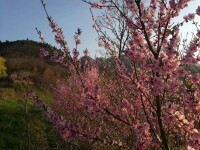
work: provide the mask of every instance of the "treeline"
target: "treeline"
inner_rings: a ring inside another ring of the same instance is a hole
[[[25,80],[31,83],[47,88],[49,87],[49,84],[54,84],[60,80],[60,79],[64,79],[67,75],[67,71],[66,68],[46,59],[40,57],[40,48],[43,47],[48,50],[51,51],[56,49],[56,48],[48,44],[44,44],[33,41],[27,40],[22,40],[20,41],[9,42],[9,41],[4,42],[0,42],[0,56],[1,56],[6,59],[7,75],[15,74],[23,80]]]

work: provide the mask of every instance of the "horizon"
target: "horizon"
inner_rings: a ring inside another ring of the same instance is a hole
[[[27,39],[39,42],[39,38],[35,29],[36,26],[45,36],[45,42],[55,47],[59,48],[58,44],[54,40],[54,35],[49,27],[47,18],[40,2],[40,0],[33,1],[21,0],[17,3],[13,0],[1,0],[0,3],[0,41],[8,41],[25,40]],[[91,15],[89,10],[90,6],[80,0],[68,0],[70,1],[61,0],[59,1],[49,0],[45,1],[48,13],[54,19],[58,26],[63,28],[65,39],[68,43],[71,51],[75,47],[75,43],[73,37],[75,32],[79,27],[83,32],[80,38],[81,39],[81,43],[78,49],[81,55],[83,55],[82,51],[87,47],[91,56],[99,55],[98,50],[102,50],[98,46],[97,38],[98,38],[96,31],[92,27],[92,20]],[[197,7],[197,0],[189,3],[189,5],[186,9],[182,10],[181,15],[175,19],[175,22],[181,22],[183,16],[191,12],[195,12],[195,8]],[[181,29],[183,38],[189,33],[195,32],[194,27],[189,24],[185,24]],[[190,35],[186,38],[191,38],[192,35]],[[78,11],[74,10],[78,9]]]

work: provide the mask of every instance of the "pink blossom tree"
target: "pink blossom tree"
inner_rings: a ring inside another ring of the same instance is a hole
[[[109,10],[113,8],[117,10],[120,14],[122,20],[126,20],[126,26],[130,34],[125,55],[130,62],[131,67],[127,68],[117,56],[113,56],[115,63],[115,73],[109,78],[100,73],[95,63],[81,71],[80,67],[78,47],[80,43],[79,36],[82,34],[80,28],[76,33],[74,37],[76,46],[71,57],[68,45],[64,38],[63,32],[51,18],[46,11],[45,3],[41,0],[52,30],[56,33],[55,40],[61,47],[61,52],[55,52],[51,54],[42,49],[42,53],[50,55],[52,60],[65,66],[71,71],[71,76],[64,82],[55,87],[54,93],[56,99],[53,107],[51,108],[45,104],[32,92],[27,93],[36,105],[46,110],[48,116],[64,139],[74,141],[85,140],[103,145],[112,145],[124,149],[159,149],[168,150],[172,148],[195,150],[200,149],[200,73],[191,71],[187,66],[196,65],[199,61],[199,56],[195,55],[200,50],[200,44],[199,23],[195,21],[195,17],[200,16],[200,6],[197,7],[195,13],[191,13],[184,17],[181,23],[174,23],[173,19],[179,16],[180,11],[186,7],[191,0],[151,0],[149,3],[142,0],[123,0],[127,13],[121,10],[114,0],[103,0],[96,2],[84,1],[90,4],[92,8]],[[187,44],[183,46],[185,53],[181,57],[178,51],[181,47],[180,28],[183,24],[191,22],[195,25],[197,32]],[[113,45],[109,41],[105,47],[111,49]],[[40,38],[44,41],[43,37],[39,31]],[[88,54],[87,50],[84,54]]]
[[[122,18],[122,14],[129,14],[129,11],[126,6],[126,2],[122,0],[116,0],[112,2],[118,7],[107,6],[103,6],[107,8],[103,10],[100,6],[101,13],[97,15],[94,14],[92,10],[96,8],[97,3],[93,3],[85,0],[82,0],[82,1],[91,5],[91,9],[90,10],[92,17],[93,23],[93,27],[97,33],[98,35],[98,43],[99,47],[103,47],[106,49],[106,53],[110,55],[118,55],[119,57],[124,53],[125,49],[129,48],[128,41],[131,39],[129,27],[128,29],[127,24],[127,18],[123,17]]]

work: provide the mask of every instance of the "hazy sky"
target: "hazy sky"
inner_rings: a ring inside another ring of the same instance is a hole
[[[36,27],[44,33],[47,42],[53,45],[57,45],[54,41],[54,35],[48,25],[48,22],[45,15],[44,11],[40,2],[40,0],[0,0],[0,40],[3,41],[7,40],[12,41],[16,40],[29,39],[39,41],[36,33],[35,28]],[[46,0],[47,5],[47,9],[49,13],[54,19],[57,24],[62,27],[65,35],[65,37],[68,42],[71,50],[74,46],[74,42],[73,37],[74,33],[79,26],[83,31],[81,38],[82,45],[79,48],[80,52],[87,47],[94,57],[95,52],[98,48],[96,38],[97,40],[97,34],[92,28],[92,21],[88,5],[80,0]],[[200,0],[196,0],[189,3],[189,7],[181,13],[181,17],[176,20],[179,20],[183,16],[189,12],[195,12],[198,4],[200,5]],[[189,24],[184,27],[183,33],[190,32],[193,30]]]

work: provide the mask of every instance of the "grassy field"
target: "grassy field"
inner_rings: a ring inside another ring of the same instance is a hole
[[[64,142],[55,131],[51,123],[49,123],[43,111],[36,108],[29,100],[28,105],[28,118],[25,111],[25,103],[23,97],[23,93],[20,94],[20,89],[16,90],[17,89],[11,88],[0,88],[0,150],[11,150],[26,149],[24,150],[31,149],[35,150],[56,149],[68,149],[69,145],[64,143]],[[51,99],[50,96],[46,98],[44,91],[37,89],[38,93],[50,103]],[[29,121],[26,121],[27,117]],[[27,126],[29,128],[27,131]]]

